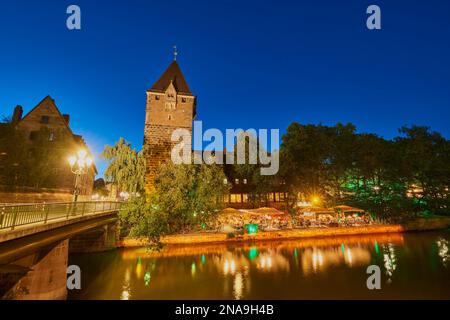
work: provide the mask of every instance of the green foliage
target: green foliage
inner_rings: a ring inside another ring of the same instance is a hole
[[[228,169],[229,176],[239,179],[240,181],[247,180],[246,189],[250,191],[248,192],[249,198],[249,202],[255,207],[267,205],[267,199],[260,198],[260,196],[270,192],[277,181],[273,176],[267,176],[261,175],[261,169],[262,165],[259,156],[259,152],[256,160],[256,164],[251,164],[249,154],[250,146],[249,148],[250,143],[253,143],[257,146],[257,150],[264,147],[260,145],[256,137],[246,135],[242,133],[237,138],[237,143],[234,150],[235,160],[235,164]],[[245,164],[238,164],[237,159],[237,149],[238,145],[245,150]]]
[[[128,192],[132,194],[143,193],[144,189],[145,163],[144,155],[142,151],[138,152],[132,148],[130,143],[126,142],[122,137],[114,146],[106,146],[102,154],[102,158],[108,161],[108,166],[105,172],[106,181],[115,184],[120,191]]]
[[[203,224],[207,224],[215,217],[222,205],[221,200],[228,190],[227,186],[223,184],[224,174],[220,167],[212,165],[174,165],[169,163],[161,166],[155,182],[155,191],[147,197],[142,196],[133,198],[123,206],[120,216],[122,227],[122,235],[128,235],[134,237],[147,237],[155,245],[159,245],[160,236],[168,234],[191,231],[198,228]]]
[[[391,217],[415,216],[422,214],[450,214],[450,142],[437,133],[425,127],[405,127],[400,129],[400,136],[388,141],[373,134],[357,134],[352,124],[343,125],[339,124],[333,127],[309,125],[294,123],[289,126],[281,147],[280,174],[285,180],[289,189],[292,194],[299,194],[307,201],[313,195],[319,195],[324,201],[323,205],[332,205],[345,203],[363,208],[384,218]]]
[[[225,176],[221,167],[214,165],[175,165],[171,163],[167,163],[161,167],[155,181],[155,192],[153,202],[159,210],[169,213],[168,226],[170,233],[188,230],[195,226],[210,222],[215,217],[222,205],[223,196],[228,192],[228,186],[223,183]]]

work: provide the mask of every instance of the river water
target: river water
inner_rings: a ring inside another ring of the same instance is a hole
[[[82,289],[69,291],[69,299],[410,299],[414,298],[429,299],[450,299],[450,230],[439,232],[379,235],[335,238],[310,239],[232,244],[215,244],[199,246],[185,246],[167,247],[157,254],[144,248],[120,249],[112,252],[88,254],[71,254],[68,263],[80,266],[82,273]],[[366,270],[369,265],[379,265],[381,272],[381,290],[368,290],[366,283],[368,276]]]

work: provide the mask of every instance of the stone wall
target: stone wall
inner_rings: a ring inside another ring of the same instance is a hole
[[[170,160],[172,147],[175,144],[171,142],[171,137],[174,130],[182,128],[192,132],[192,123],[194,115],[195,103],[195,97],[191,96],[177,95],[173,88],[169,87],[166,93],[161,94],[149,92],[147,94],[146,119],[144,137],[144,145],[146,164],[146,188],[147,192],[151,192],[158,168],[163,163]],[[192,149],[191,142],[188,150]]]
[[[58,189],[44,189],[33,191],[27,191],[23,190],[9,191],[5,191],[0,190],[0,204],[35,203],[44,203],[67,202],[73,202],[73,194],[72,190]],[[91,195],[79,195],[78,201],[91,201]]]

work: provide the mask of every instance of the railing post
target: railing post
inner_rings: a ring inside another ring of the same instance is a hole
[[[84,216],[85,212],[86,204],[86,202],[83,202],[82,212],[82,216]]]
[[[45,217],[44,224],[46,224],[48,220],[48,216],[50,208],[50,205],[46,205],[45,213]]]
[[[103,202],[102,205],[102,212],[106,211],[105,210],[105,202]]]
[[[72,203],[69,203],[68,206],[66,217],[67,220],[69,217],[69,215],[71,211]]]
[[[0,229],[2,228],[4,217],[4,210],[5,210],[3,206],[2,209],[0,213]]]
[[[11,230],[14,230],[15,228],[15,226],[16,222],[19,209],[19,205],[18,207],[17,205],[16,210],[14,210],[13,222],[12,223]]]

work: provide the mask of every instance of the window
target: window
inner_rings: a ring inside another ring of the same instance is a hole
[[[176,106],[177,105],[173,102],[166,102],[165,105],[165,110],[175,110]]]
[[[269,193],[268,196],[269,196],[269,200],[270,202],[274,202],[274,194],[273,193]]]
[[[247,203],[248,201],[248,194],[243,194],[242,197],[243,203]]]
[[[235,179],[235,184],[239,184],[239,179]]]
[[[160,96],[159,95],[155,95],[155,100],[160,100]]]
[[[230,203],[241,203],[241,195],[239,194],[231,194],[230,197]]]
[[[181,101],[182,99],[182,103],[186,103],[186,98],[182,98]]]
[[[246,184],[247,184],[247,179],[243,179],[243,183]]]
[[[48,140],[52,142],[53,141],[55,140],[55,136],[53,132],[52,131],[49,135]]]
[[[172,116],[170,115],[168,115],[168,119],[169,121],[172,120]]]
[[[38,136],[38,131],[34,131],[30,132],[30,134],[29,139],[32,140],[36,140]]]
[[[49,116],[41,116],[41,121],[39,121],[43,124],[48,124],[49,122]]]
[[[224,185],[228,184],[228,182],[227,178],[225,178],[224,177],[223,182]]]

